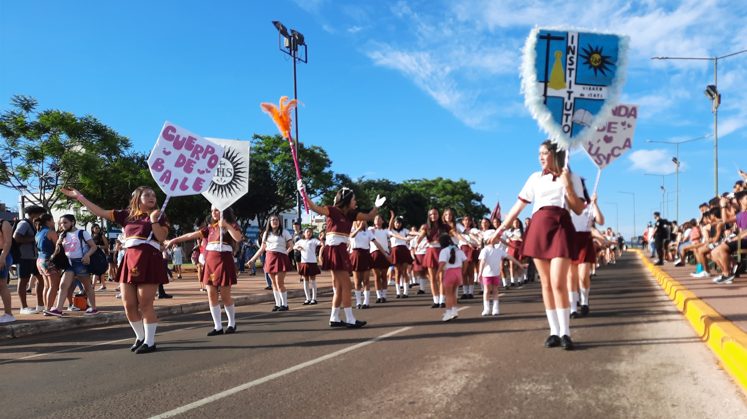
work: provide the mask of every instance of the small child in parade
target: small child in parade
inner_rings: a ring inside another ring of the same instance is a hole
[[[485,289],[483,295],[483,308],[482,316],[487,316],[491,315],[495,316],[500,314],[499,307],[499,287],[501,284],[501,275],[503,263],[506,259],[521,267],[520,262],[501,247],[494,245],[488,244],[479,252],[479,266],[478,270],[482,282]],[[492,303],[492,312],[491,309],[491,301]]]
[[[438,258],[438,274],[440,281],[443,286],[445,297],[445,311],[442,317],[442,321],[446,322],[458,318],[458,309],[456,305],[456,294],[458,286],[462,284],[462,278],[467,265],[467,258],[463,251],[456,246],[448,234],[442,234],[439,238],[440,250]]]
[[[316,276],[322,274],[317,262],[317,254],[319,254],[323,245],[319,239],[313,237],[313,232],[311,228],[306,228],[303,233],[303,237],[295,243],[294,249],[300,251],[301,256],[301,260],[298,266],[298,271],[302,282],[305,295],[305,300],[303,305],[313,305],[317,304],[317,289]]]

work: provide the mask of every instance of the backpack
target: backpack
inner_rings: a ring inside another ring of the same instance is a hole
[[[87,267],[89,274],[96,275],[101,275],[105,273],[108,269],[108,262],[105,254],[101,248],[97,247],[96,251],[91,255],[89,263]],[[81,249],[88,246],[84,240],[83,235],[83,230],[78,230],[78,238],[81,245]]]
[[[11,253],[14,263],[20,262],[21,258],[21,252],[20,248],[21,244],[16,241],[15,237],[12,237]],[[28,220],[23,219],[19,220],[12,224],[12,236],[14,236],[16,231],[18,228],[21,222],[27,222],[30,226],[35,235],[36,231],[34,227]]]

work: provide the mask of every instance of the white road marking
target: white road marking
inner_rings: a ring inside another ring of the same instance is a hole
[[[363,347],[411,329],[413,327],[404,327],[377,337],[305,362],[252,381],[243,384],[213,395],[152,417],[151,419],[167,418],[182,414],[197,408],[227,397],[278,378],[308,367],[317,364]]]

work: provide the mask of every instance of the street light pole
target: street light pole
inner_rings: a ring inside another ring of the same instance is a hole
[[[633,233],[631,236],[631,240],[635,237],[637,237],[636,210],[636,203],[635,194],[634,192],[622,191],[618,191],[618,193],[629,195],[631,195],[633,199]]]
[[[280,21],[272,21],[274,27],[278,30],[279,38],[279,49],[288,55],[292,57],[293,77],[293,85],[294,99],[297,100],[297,62],[307,63],[307,46],[305,42],[305,37],[299,32],[293,29],[289,31]],[[294,108],[295,128],[295,142],[294,146],[297,156],[299,149],[298,112],[298,106]],[[296,192],[296,202],[297,216],[296,220],[300,225],[301,221],[301,197],[299,192]],[[302,47],[303,54],[299,56],[299,47]]]
[[[705,93],[707,97],[712,100],[712,110],[714,117],[714,125],[713,129],[714,141],[714,196],[719,197],[718,178],[718,108],[721,102],[721,95],[718,89],[718,79],[717,75],[718,71],[718,61],[720,60],[747,52],[747,49],[720,56],[706,57],[667,57],[665,56],[651,57],[651,59],[660,60],[690,60],[713,61],[714,65],[714,84],[706,87]]]
[[[659,175],[662,179],[662,183],[660,187],[662,194],[661,202],[660,211],[663,217],[666,218],[667,214],[665,212],[665,201],[665,196],[666,192],[665,183],[665,177],[669,175],[654,174],[646,173],[643,175],[650,176],[654,176],[659,177]]]

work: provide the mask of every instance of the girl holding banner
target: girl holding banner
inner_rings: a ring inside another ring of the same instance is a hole
[[[335,291],[332,301],[330,321],[330,327],[338,327],[359,328],[365,326],[366,322],[355,319],[352,309],[350,272],[352,268],[347,249],[350,234],[354,221],[372,221],[387,198],[378,196],[375,201],[375,207],[367,213],[357,211],[357,204],[353,190],[344,187],[336,193],[333,206],[321,206],[309,201],[309,207],[318,214],[326,216],[325,226],[326,233],[325,244],[322,254],[322,270],[332,270],[333,284]],[[305,193],[305,188],[301,180],[297,182],[298,192]],[[342,322],[340,318],[340,310],[342,306],[347,321]]]
[[[535,265],[540,275],[543,299],[550,328],[550,335],[545,342],[545,347],[554,347],[561,346],[568,351],[574,347],[570,335],[570,313],[567,286],[568,273],[571,262],[576,256],[575,231],[567,208],[578,214],[583,210],[583,201],[577,197],[583,193],[581,179],[559,163],[565,161],[565,151],[558,150],[558,145],[548,140],[541,144],[539,151],[539,161],[543,171],[532,173],[520,193],[518,199],[492,239],[492,243],[498,242],[504,230],[509,228],[522,210],[530,203],[534,203],[531,225],[527,230],[522,250],[523,255],[534,258]]]
[[[234,245],[244,239],[240,229],[237,224],[232,210],[228,208],[222,212],[214,206],[211,208],[210,223],[197,231],[180,236],[166,242],[166,247],[186,241],[199,239],[206,240],[205,263],[202,279],[202,284],[206,286],[211,315],[214,322],[214,327],[206,336],[214,336],[224,334],[222,324],[220,304],[218,298],[222,300],[228,319],[228,325],[225,331],[226,335],[236,333],[235,306],[231,294],[231,286],[237,284],[237,277],[236,268],[233,258]]]
[[[148,353],[156,351],[155,337],[158,321],[153,304],[159,284],[168,284],[167,272],[163,267],[160,244],[168,236],[168,229],[157,204],[155,191],[149,187],[141,186],[133,191],[128,209],[120,210],[105,210],[90,201],[75,189],[62,188],[61,192],[67,197],[78,201],[96,216],[115,222],[123,227],[125,255],[122,261],[118,279],[121,284],[122,298],[126,316],[136,335],[136,340],[130,349],[138,354]]]

